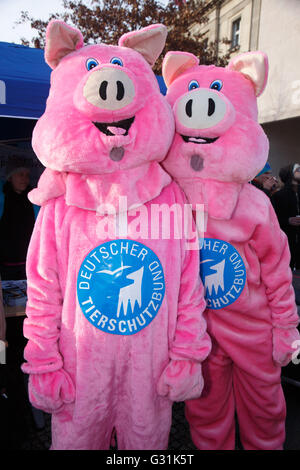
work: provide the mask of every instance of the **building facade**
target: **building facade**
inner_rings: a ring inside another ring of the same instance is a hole
[[[208,42],[218,41],[218,55],[224,55],[229,49],[231,57],[240,53],[253,50],[260,50],[265,52],[269,59],[269,78],[266,90],[258,100],[259,112],[259,120],[269,138],[270,144],[269,162],[273,170],[274,174],[278,174],[281,167],[294,162],[300,163],[300,24],[300,0],[215,0],[205,2],[208,9],[208,22],[201,25],[201,31]],[[223,39],[228,39],[228,44],[221,43]]]

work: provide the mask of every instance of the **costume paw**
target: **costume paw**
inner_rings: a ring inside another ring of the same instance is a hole
[[[300,338],[299,331],[295,328],[283,329],[285,328],[273,327],[273,361],[282,367],[285,366],[290,362],[292,358],[297,356],[297,350],[299,353],[300,345]]]
[[[168,397],[172,401],[178,402],[200,397],[204,384],[202,375],[201,364],[192,361],[178,360],[171,360],[159,379],[157,390],[159,395]]]
[[[62,369],[54,372],[49,372],[41,374],[34,374],[30,375],[28,388],[30,401],[33,406],[48,413],[58,412],[62,408],[64,404],[73,402],[75,398],[75,387],[69,375]]]

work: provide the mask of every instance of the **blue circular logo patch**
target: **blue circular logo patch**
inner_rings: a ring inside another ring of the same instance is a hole
[[[200,239],[200,274],[205,290],[205,296],[207,304],[207,308],[214,309],[220,309],[228,306],[237,300],[244,288],[246,280],[246,270],[243,259],[235,248],[230,244],[221,240],[208,238]]]
[[[136,241],[125,239],[119,239],[106,242],[93,249],[84,259],[79,270],[77,281],[77,297],[84,316],[97,328],[108,333],[120,335],[132,335],[147,327],[156,316],[162,303],[165,292],[165,284],[163,268],[158,257],[150,248]]]

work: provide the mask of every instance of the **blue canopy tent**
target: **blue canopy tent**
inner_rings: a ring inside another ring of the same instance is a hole
[[[44,111],[45,105],[49,90],[50,76],[51,68],[44,62],[44,54],[43,50],[4,42],[0,42],[0,141],[10,141],[16,139],[31,139],[32,131],[37,120]]]
[[[32,149],[31,144],[32,132],[37,120],[44,111],[47,97],[49,92],[50,76],[51,70],[44,60],[44,54],[42,50],[4,42],[0,42],[0,176],[1,180],[5,179],[6,170],[7,164],[11,157],[17,156],[30,161],[32,182],[34,183],[37,179],[42,170],[42,166],[37,159]]]
[[[40,49],[26,47],[26,46],[0,42],[0,116],[25,119],[37,119],[44,111],[46,99],[48,95],[51,68],[44,62],[44,51]]]

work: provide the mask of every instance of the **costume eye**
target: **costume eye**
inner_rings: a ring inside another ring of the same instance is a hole
[[[196,80],[192,80],[189,84],[188,86],[188,90],[190,91],[192,90],[200,87],[198,82]]]
[[[86,63],[86,67],[88,71],[95,67],[99,64],[97,60],[93,58],[88,58],[90,59],[87,59]]]
[[[110,62],[115,65],[123,66],[123,63],[121,59],[117,57],[113,57]]]
[[[216,89],[214,90],[220,91],[222,89],[223,83],[221,80],[215,80],[211,83],[210,88],[212,89]]]

